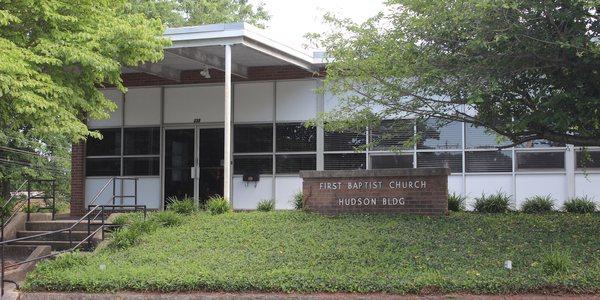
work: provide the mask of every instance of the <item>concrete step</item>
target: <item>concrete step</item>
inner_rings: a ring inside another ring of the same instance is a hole
[[[80,241],[84,239],[88,236],[88,231],[72,231],[71,237],[69,237],[69,232],[62,232],[54,233],[47,235],[36,237],[29,240],[44,241],[69,241],[70,238],[74,241]],[[39,234],[44,233],[48,231],[17,231],[17,238],[33,236]]]
[[[70,248],[74,246],[78,243],[77,241],[73,241],[72,245],[67,241],[43,241],[31,240],[27,240],[25,241],[21,241],[10,243],[13,245],[23,245],[34,246],[47,245],[51,246],[52,250],[52,251],[56,251],[65,250]],[[86,242],[81,245],[79,249],[84,250],[85,250],[86,246],[87,246],[87,242]]]
[[[72,220],[55,220],[53,221],[30,221],[26,222],[26,231],[53,231],[70,227],[72,225],[76,222]],[[87,221],[83,221],[75,226],[73,229],[75,231],[87,231]],[[101,221],[93,221],[91,226],[91,230],[95,230],[100,224],[101,226]]]

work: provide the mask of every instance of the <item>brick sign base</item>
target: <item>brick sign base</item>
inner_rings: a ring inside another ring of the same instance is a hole
[[[447,213],[448,199],[448,176],[450,172],[449,168],[412,168],[408,169],[347,170],[341,171],[301,171],[300,174],[303,179],[303,202],[305,210],[331,215],[343,213],[386,213],[390,214],[401,213],[427,215],[439,215]]]

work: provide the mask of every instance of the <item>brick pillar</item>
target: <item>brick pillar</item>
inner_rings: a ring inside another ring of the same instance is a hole
[[[71,216],[82,216],[85,212],[85,140],[72,145],[71,164],[71,208],[70,212]]]

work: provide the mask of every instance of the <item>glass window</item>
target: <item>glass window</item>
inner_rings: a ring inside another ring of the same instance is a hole
[[[373,149],[377,150],[402,149],[413,148],[411,147],[405,147],[405,142],[414,137],[414,122],[411,120],[384,120],[379,128],[371,130],[371,143],[373,143]]]
[[[103,138],[99,139],[88,137],[86,145],[86,156],[112,156],[121,154],[121,128],[109,128],[107,129],[98,129],[94,130],[102,134]]]
[[[512,172],[512,158],[511,151],[474,151],[465,153],[466,167],[466,172]]]
[[[413,168],[413,154],[402,154],[398,155],[371,155],[371,165],[372,169],[376,169],[399,168]]]
[[[461,135],[462,125],[460,122],[452,122],[443,124],[439,124],[436,119],[430,119],[425,122],[421,122],[417,127],[418,132],[421,134],[421,138],[418,142],[417,147],[419,149],[462,149],[462,133]]]
[[[324,132],[324,151],[353,151],[358,147],[366,145],[366,134],[363,132],[359,133],[351,132]]]
[[[577,168],[585,169],[586,168],[600,168],[600,150],[589,150],[585,151],[579,150],[576,152]]]
[[[276,155],[276,173],[279,174],[293,173],[297,173],[301,170],[316,170],[316,155],[312,154],[293,154],[291,155]]]
[[[261,174],[272,174],[272,168],[273,164],[272,159],[272,155],[235,155],[234,158],[234,174],[238,175],[242,175],[246,172],[250,172],[252,173],[257,172]]]
[[[565,147],[565,143],[554,142],[546,140],[533,140],[521,144],[516,146],[518,148],[539,148],[558,147]]]
[[[528,169],[564,169],[565,161],[565,156],[564,152],[517,152],[516,154],[517,170]]]
[[[300,123],[295,123],[291,124],[277,124],[276,131],[276,152],[316,151],[316,128],[313,127],[309,128]]]
[[[466,148],[473,149],[493,148],[497,148],[498,146],[509,145],[511,141],[503,141],[499,143],[497,140],[498,136],[492,132],[488,131],[483,127],[476,127],[472,124],[466,124],[466,131],[465,135],[466,143]]]
[[[462,152],[421,152],[417,154],[417,167],[450,167],[452,173],[458,173],[462,172]]]
[[[86,164],[85,168],[86,172],[86,176],[120,176],[120,158],[86,158]]]
[[[124,155],[159,155],[160,151],[160,128],[156,127],[150,127],[146,128],[124,128]]]
[[[350,153],[346,154],[324,154],[324,170],[343,170],[362,169],[366,169],[366,158],[365,154],[355,153]]]
[[[253,124],[249,125],[234,125],[234,152],[239,153],[264,152],[272,152],[273,134],[273,124]]]
[[[123,175],[128,176],[136,176],[155,175],[159,175],[159,157],[126,157],[123,161]]]

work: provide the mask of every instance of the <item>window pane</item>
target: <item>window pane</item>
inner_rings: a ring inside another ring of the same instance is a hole
[[[276,131],[276,151],[280,152],[301,151],[316,151],[316,128],[306,128],[302,123],[297,123],[293,124],[277,124]]]
[[[348,132],[324,132],[324,145],[325,151],[352,151],[357,147],[362,146],[366,144],[366,136],[364,132],[360,133]]]
[[[246,172],[252,172],[252,173],[257,171],[261,174],[272,174],[272,155],[245,155],[243,156],[239,155],[234,157],[234,174],[238,175],[242,175]]]
[[[371,165],[373,169],[401,168],[413,168],[413,154],[408,155],[389,155],[371,156]]]
[[[276,173],[280,174],[289,173],[297,173],[301,170],[316,170],[316,155],[312,154],[305,155],[276,155]]]
[[[383,120],[380,127],[372,130],[371,131],[371,142],[374,144],[373,149],[378,150],[386,150],[395,148],[402,149],[413,148],[411,147],[405,147],[404,143],[414,136],[414,125],[412,120]]]
[[[534,141],[529,141],[516,146],[518,148],[539,148],[558,147],[564,147],[565,145],[564,143],[554,142],[546,140],[532,140]]]
[[[466,148],[474,149],[491,148],[495,148],[502,145],[508,145],[511,143],[508,141],[504,141],[500,143],[496,142],[497,137],[494,133],[486,131],[485,127],[476,127],[471,124],[466,124],[466,131],[465,135],[466,143]]]
[[[466,172],[512,172],[512,156],[510,151],[482,151],[477,152],[465,152],[466,166]]]
[[[421,153],[417,153],[417,167],[450,167],[452,173],[457,173],[462,172],[462,152],[423,152]]]
[[[366,158],[365,154],[355,153],[348,154],[324,154],[324,166],[325,170],[343,170],[362,169],[366,169]]]
[[[120,158],[86,158],[86,176],[120,176]]]
[[[234,152],[239,153],[264,152],[272,152],[273,134],[273,124],[254,124],[250,125],[234,125]]]
[[[462,126],[460,122],[451,122],[440,127],[435,119],[429,119],[426,123],[418,125],[418,132],[422,134],[422,137],[418,143],[417,148],[420,149],[462,149],[462,133],[461,135]]]
[[[124,175],[127,176],[134,176],[155,175],[159,175],[159,157],[144,157],[136,158],[132,157],[128,157],[124,159],[123,163]]]
[[[600,168],[600,151],[596,150],[597,151],[593,151],[589,150],[586,152],[580,150],[576,152],[577,168]]]
[[[565,161],[565,156],[564,152],[516,152],[517,164],[517,169],[564,169]]]
[[[91,137],[87,139],[86,150],[86,156],[103,156],[120,155],[121,147],[121,128],[111,128],[109,129],[101,129],[95,130],[102,133],[103,139],[99,140]]]
[[[124,128],[124,155],[158,155],[160,152],[160,128],[156,127],[151,128]]]

